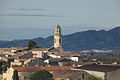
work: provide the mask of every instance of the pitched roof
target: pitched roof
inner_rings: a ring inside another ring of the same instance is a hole
[[[49,66],[44,67],[40,66],[41,67],[32,67],[29,66],[25,67],[14,67],[12,68],[18,71],[36,71],[45,70],[49,71],[60,70],[66,70],[71,69],[76,67],[74,66],[51,66],[47,67]]]
[[[81,71],[69,70],[58,70],[56,71],[55,71],[52,73],[54,78],[69,78],[76,74],[80,72]]]
[[[50,58],[49,61],[52,62],[69,62],[74,61],[67,58]]]
[[[29,59],[17,59],[15,60],[22,61],[27,61]]]
[[[59,49],[57,49],[53,47],[48,50],[50,52],[59,52]]]
[[[21,56],[25,54],[22,53],[19,53],[10,57],[7,57],[7,59],[16,59]]]
[[[26,59],[33,58],[33,56],[32,52],[29,52],[19,57],[19,59]]]
[[[76,56],[80,56],[81,54],[69,52],[61,52],[58,54],[54,54],[54,55],[67,57],[70,56],[68,57]]]
[[[28,48],[26,47],[11,47],[11,49],[18,50],[24,50]]]
[[[50,49],[48,48],[33,48],[32,51],[48,51]]]
[[[110,65],[112,66],[108,65],[110,66],[106,65],[96,65],[90,64],[92,65],[85,65],[80,67],[74,68],[77,69],[90,70],[94,71],[105,72],[109,72],[120,69],[120,66],[114,66]]]

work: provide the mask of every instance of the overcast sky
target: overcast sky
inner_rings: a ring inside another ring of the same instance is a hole
[[[76,32],[94,29],[94,30],[98,30],[103,29],[108,30],[118,26],[120,26],[120,0],[0,0],[0,40],[4,40],[23,39],[30,39],[38,37],[46,37],[54,34],[54,27],[58,24],[60,24],[62,28],[62,31],[64,35],[69,34]]]

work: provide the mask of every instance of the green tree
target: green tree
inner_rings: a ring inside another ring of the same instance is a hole
[[[13,74],[13,80],[19,80],[18,71],[16,69]]]
[[[54,80],[53,77],[53,75],[47,71],[44,70],[40,70],[42,71],[39,71],[33,74],[31,78],[31,80]]]
[[[32,40],[31,39],[28,43],[28,49],[30,50],[37,47],[36,45],[38,44],[34,41]]]

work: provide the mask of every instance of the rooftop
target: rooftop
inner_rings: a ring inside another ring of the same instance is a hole
[[[15,60],[22,61],[27,61],[29,59],[17,59]]]
[[[76,67],[74,66],[51,66],[47,67],[49,66],[44,67],[40,66],[41,67],[32,67],[29,66],[25,67],[14,67],[12,68],[18,71],[36,71],[45,70],[49,71],[60,70],[68,70]]]
[[[50,49],[48,48],[33,48],[32,51],[48,51]]]
[[[55,79],[56,78],[69,78],[75,74],[79,72],[80,71],[70,70],[59,70],[55,71],[52,73]]]
[[[22,59],[26,59],[33,58],[33,56],[32,52],[29,52],[25,54],[20,56],[19,58]]]
[[[120,66],[107,65],[100,65],[92,64],[90,65],[85,65],[80,67],[74,68],[77,69],[89,70],[94,71],[105,72],[109,72],[120,69]]]

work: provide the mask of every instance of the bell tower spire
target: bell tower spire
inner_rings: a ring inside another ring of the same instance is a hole
[[[61,28],[59,24],[55,27],[54,42],[54,48],[63,50],[62,43],[62,37]]]

